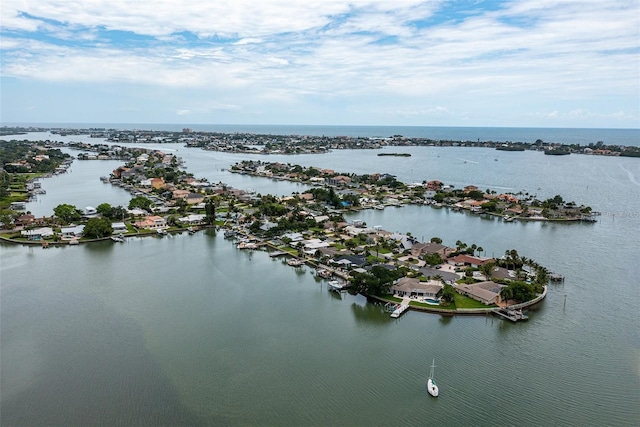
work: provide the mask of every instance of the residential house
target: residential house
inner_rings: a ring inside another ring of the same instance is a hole
[[[53,237],[54,235],[53,229],[50,227],[42,227],[37,229],[27,230],[22,230],[21,235],[29,240],[41,240],[47,238]]]
[[[17,227],[25,227],[31,225],[36,221],[36,217],[34,215],[28,214],[21,214],[14,222],[14,226]]]
[[[128,230],[125,223],[123,222],[113,222],[112,224],[113,234],[115,234],[126,233]]]
[[[187,190],[177,189],[179,190],[174,190],[172,193],[172,198],[177,200],[178,199],[186,199],[190,192]]]
[[[183,217],[179,218],[178,220],[180,223],[192,225],[197,225],[201,224],[205,221],[206,215],[204,214],[190,214],[190,215]]]
[[[60,234],[61,238],[65,240],[77,238],[82,236],[85,226],[83,225],[71,225],[69,226],[61,227],[61,231]]]
[[[427,181],[426,189],[432,191],[436,191],[442,188],[443,184],[441,181],[436,180],[432,180],[428,182]]]
[[[491,275],[492,278],[500,279],[515,280],[516,276],[514,272],[502,267],[495,266],[492,270]]]
[[[424,255],[436,253],[444,259],[451,253],[453,252],[453,249],[441,244],[431,242],[425,243],[418,243],[414,244],[411,248],[411,255],[415,257],[420,257]]]
[[[188,205],[195,205],[203,202],[204,200],[204,195],[199,193],[192,193],[190,192],[186,197],[185,199]]]
[[[327,178],[327,184],[331,186],[345,186],[349,185],[352,181],[350,177],[342,175],[338,175],[333,177]]]
[[[366,257],[361,255],[342,255],[334,260],[334,263],[341,264],[345,266],[358,267],[363,267],[367,262]]]
[[[481,282],[472,284],[460,284],[456,286],[456,290],[463,295],[467,296],[480,302],[487,305],[497,305],[501,303],[500,290],[507,286],[490,281]]]
[[[153,216],[147,216],[143,219],[134,223],[134,226],[140,229],[149,229],[156,230],[163,229],[167,228],[166,220],[159,216],[151,215]]]
[[[478,267],[494,260],[491,258],[483,258],[462,254],[451,258],[447,259],[447,263],[456,266],[469,266]]]
[[[397,280],[391,287],[392,293],[402,296],[425,298],[436,298],[438,293],[443,287],[442,283],[435,281],[421,282],[416,278],[403,277]]]

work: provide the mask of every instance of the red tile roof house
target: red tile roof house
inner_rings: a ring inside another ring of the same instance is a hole
[[[135,222],[133,225],[137,228],[142,229],[150,229],[155,230],[167,228],[167,225],[165,219],[159,216],[146,216],[143,220]]]
[[[327,181],[328,185],[337,186],[345,186],[350,184],[351,182],[351,178],[346,176],[340,175],[333,177],[327,179]]]
[[[487,263],[494,261],[492,258],[481,258],[462,254],[451,258],[447,259],[447,263],[456,266],[471,266],[478,267]]]

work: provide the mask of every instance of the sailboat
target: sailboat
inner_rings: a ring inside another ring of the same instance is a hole
[[[427,387],[429,394],[435,397],[437,397],[439,392],[438,386],[436,385],[434,377],[435,360],[434,358],[432,364],[430,374],[427,383]]]

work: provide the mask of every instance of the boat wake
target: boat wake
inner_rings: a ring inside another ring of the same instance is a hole
[[[479,162],[466,159],[460,158],[456,158],[465,162],[477,164],[479,164]]]
[[[627,175],[630,181],[637,186],[640,186],[640,182],[638,182],[635,178],[634,174],[632,172],[621,165],[619,165],[620,168],[627,173]]]

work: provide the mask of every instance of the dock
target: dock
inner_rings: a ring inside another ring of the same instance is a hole
[[[285,255],[287,255],[287,252],[281,251],[273,251],[269,253],[269,256],[273,258]]]
[[[523,313],[521,309],[516,309],[503,308],[492,311],[497,315],[513,322],[524,321],[528,320],[528,316]]]
[[[562,282],[565,280],[564,276],[561,275],[557,273],[553,273],[553,272],[549,274],[549,280],[553,282]]]
[[[348,283],[336,280],[332,280],[328,282],[328,290],[338,292],[346,291],[347,287],[348,287]]]
[[[397,308],[391,313],[390,317],[393,318],[398,318],[409,309],[409,305],[404,303],[397,306]]]

